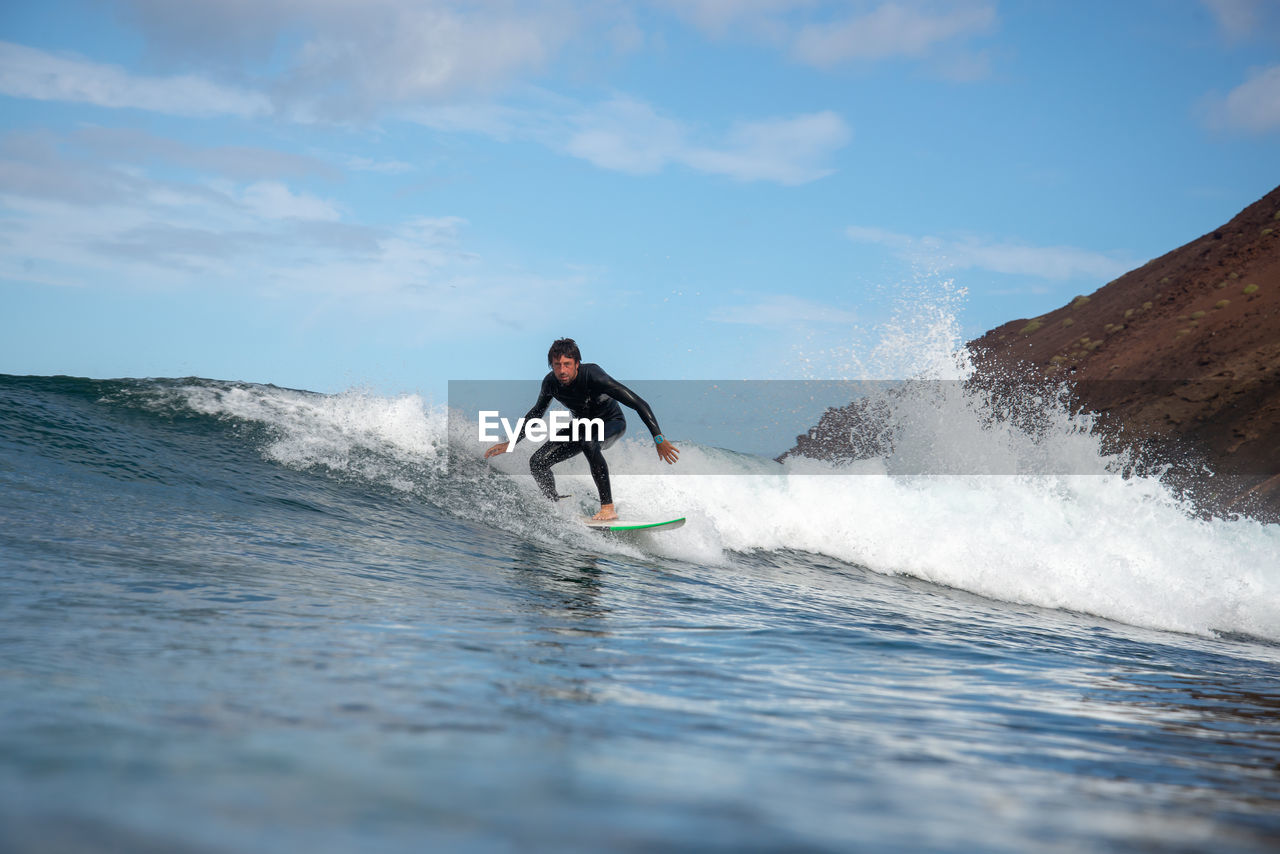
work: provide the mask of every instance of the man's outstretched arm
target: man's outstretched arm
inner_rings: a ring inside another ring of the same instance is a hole
[[[601,389],[615,400],[626,405],[636,411],[654,438],[659,456],[670,464],[676,463],[679,453],[672,443],[663,436],[655,415],[646,401],[627,387],[613,378],[597,366],[596,374],[593,378],[597,380]]]

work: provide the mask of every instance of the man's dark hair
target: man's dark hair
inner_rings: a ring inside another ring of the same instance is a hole
[[[570,338],[563,338],[555,341],[551,346],[548,353],[548,364],[550,365],[562,356],[568,356],[576,362],[581,362],[581,356],[580,351],[575,341]]]

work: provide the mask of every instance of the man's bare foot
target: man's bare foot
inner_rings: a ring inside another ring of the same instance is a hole
[[[594,521],[606,521],[615,520],[619,518],[613,504],[607,504],[602,506],[599,512],[592,517]]]

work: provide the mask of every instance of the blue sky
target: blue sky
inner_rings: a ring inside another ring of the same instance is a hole
[[[795,379],[857,375],[894,323],[909,341],[932,308],[953,313],[965,338],[1010,319],[1040,314],[1212,229],[1280,183],[1280,4],[1268,0],[1128,0],[1122,3],[989,0],[768,0],[441,2],[430,0],[128,0],[96,2],[9,2],[0,13],[0,373],[93,376],[206,376],[336,392],[353,386],[442,397],[446,380],[540,377],[552,338],[571,337],[619,379]]]

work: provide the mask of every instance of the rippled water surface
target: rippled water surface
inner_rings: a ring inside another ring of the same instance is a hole
[[[1139,627],[1063,609],[1015,604],[794,547],[730,549],[697,561],[657,533],[623,541],[585,532],[559,536],[566,520],[543,508],[504,526],[452,509],[466,489],[522,490],[528,485],[462,485],[442,498],[438,481],[402,468],[407,489],[357,466],[289,466],[260,451],[275,435],[258,423],[138,404],[122,388],[8,379],[0,414],[0,850],[269,851],[553,850],[1274,851],[1280,843],[1280,650],[1268,638],[1220,632],[1203,636]]]

